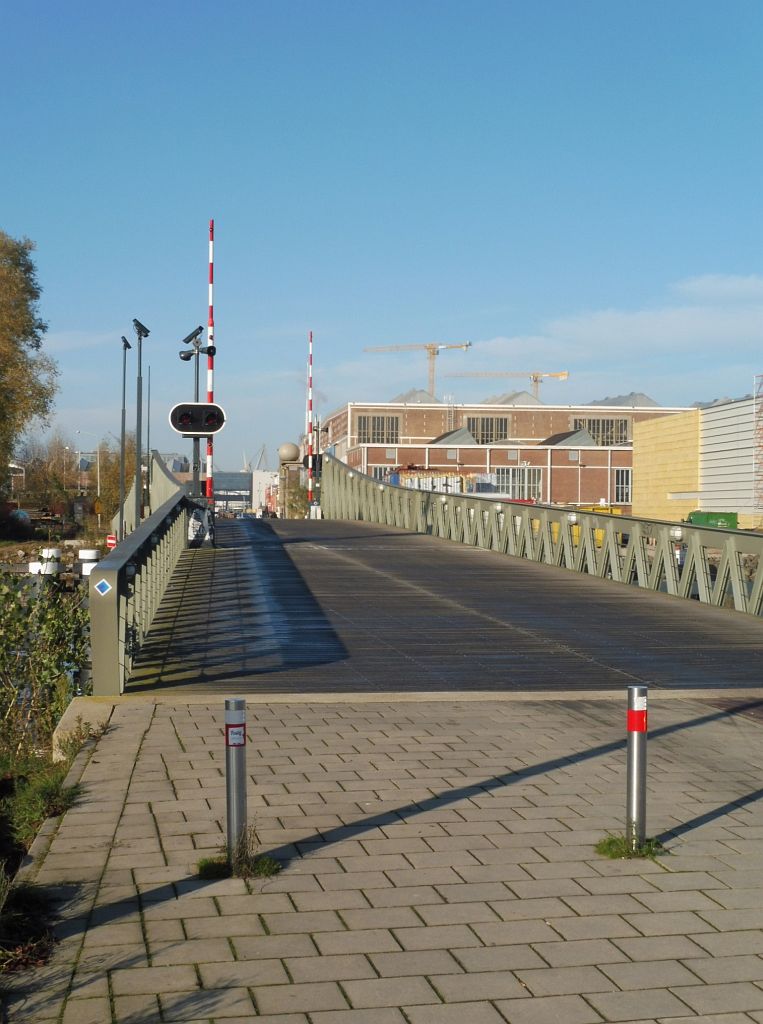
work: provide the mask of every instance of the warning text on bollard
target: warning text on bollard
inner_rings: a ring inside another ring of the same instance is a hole
[[[226,747],[242,747],[246,745],[246,723],[235,723],[237,724],[225,723],[225,741]]]

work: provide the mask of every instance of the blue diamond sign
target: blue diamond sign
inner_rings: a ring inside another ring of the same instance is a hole
[[[96,585],[95,583],[94,589],[98,592],[100,596],[104,596],[109,593],[111,589],[113,589],[111,584],[104,578],[100,580]]]

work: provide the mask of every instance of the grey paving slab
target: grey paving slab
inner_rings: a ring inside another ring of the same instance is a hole
[[[637,992],[630,991],[586,994],[586,1001],[604,1017],[605,1021],[626,1021],[642,1018],[651,1019],[684,1015],[687,1004],[679,999],[667,988],[644,988]]]
[[[726,982],[728,983],[694,985],[688,986],[672,986],[672,991],[686,1003],[698,1014],[759,1010],[763,1012],[763,990],[750,982]]]
[[[391,1007],[378,1008],[354,1009],[331,1011],[322,1011],[311,1013],[310,1018],[313,1024],[407,1024],[399,1009]]]
[[[161,1018],[161,1012],[158,997],[153,994],[141,994],[115,997],[113,1001],[113,1010],[114,1020],[119,1024],[148,1024]]]
[[[484,1001],[462,1002],[448,1005],[438,1004],[427,1006],[412,1006],[403,1008],[407,1020],[412,1024],[462,1024],[466,1019],[472,1024],[505,1024],[506,1018],[501,1016],[491,1003]]]

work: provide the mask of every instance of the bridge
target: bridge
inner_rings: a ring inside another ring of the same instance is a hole
[[[525,506],[386,488],[333,461],[324,477],[324,505],[333,518],[320,520],[220,521],[217,548],[188,549],[185,545],[186,497],[173,494],[91,577],[95,693],[241,694],[352,693],[602,692],[637,682],[677,690],[758,687],[763,639],[759,612],[761,575],[748,569],[763,538],[727,531],[679,527],[687,548],[682,566],[674,557],[676,525]]]
[[[78,756],[72,771],[83,787],[76,805],[34,845],[30,878],[62,889],[61,942],[50,965],[17,977],[8,985],[12,1020],[143,1021],[238,1020],[514,1024],[553,1021],[754,1020],[763,1013],[763,913],[759,905],[761,812],[760,671],[763,631],[757,606],[756,537],[687,529],[684,564],[673,558],[674,524],[621,521],[552,509],[397,491],[335,465],[323,479],[325,520],[221,522],[217,548],[187,548],[188,498],[174,489],[152,496],[155,512],[91,574],[95,687],[105,699],[78,703],[107,712],[108,730]],[[227,820],[223,696],[244,695],[252,709],[246,747],[248,810],[256,848],[281,864],[276,877],[211,881],[197,877],[199,857],[219,857]],[[670,856],[618,861],[599,856],[593,845],[622,825],[627,774],[624,686],[651,684],[647,829]]]

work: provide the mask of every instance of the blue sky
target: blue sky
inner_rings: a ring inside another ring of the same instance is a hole
[[[314,330],[316,406],[324,414],[348,400],[381,401],[427,381],[424,353],[365,354],[364,346],[471,340],[470,351],[445,353],[438,358],[438,394],[469,402],[522,385],[522,381],[447,379],[446,372],[569,370],[570,380],[542,385],[546,402],[578,403],[635,390],[669,406],[749,393],[756,373],[762,373],[763,6],[756,0],[638,0],[483,0],[340,0],[98,3],[33,1],[3,10],[5,46],[0,106],[5,142],[0,169],[0,229],[35,239],[48,348],[62,368],[55,420],[68,432],[119,433],[122,335],[137,316],[152,332],[143,349],[152,374],[151,442],[164,450],[191,448],[166,425],[169,406],[192,397],[193,370],[177,358],[178,342],[207,316],[207,220],[216,221],[216,396],[229,415],[215,452],[218,469],[237,469],[266,445],[272,465],[278,444],[297,439],[304,425],[307,330]],[[134,418],[135,362],[128,365],[128,422]]]

